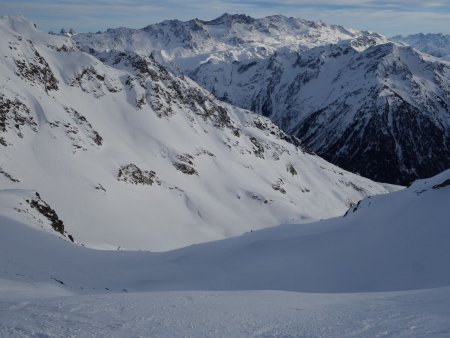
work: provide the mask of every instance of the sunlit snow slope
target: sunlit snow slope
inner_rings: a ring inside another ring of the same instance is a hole
[[[163,253],[112,251],[98,251],[81,247],[39,230],[30,228],[1,210],[2,235],[0,239],[0,278],[13,281],[28,281],[32,279],[33,283],[62,283],[67,290],[73,292],[91,292],[98,290],[123,291],[188,290],[279,290],[309,292],[355,292],[407,290],[438,287],[450,285],[450,272],[447,267],[450,260],[450,210],[447,205],[450,200],[450,170],[430,179],[418,181],[406,190],[364,199],[343,217],[302,225],[283,225],[269,229],[251,232],[236,238],[201,244]]]
[[[343,217],[305,225],[288,225],[252,232],[236,238],[198,245],[166,253],[98,251],[81,247],[12,219],[14,215],[1,207],[0,266],[0,335],[11,336],[149,336],[168,337],[179,336],[268,337],[275,336],[369,337],[384,336],[407,337],[448,337],[450,330],[448,315],[450,308],[449,288],[450,234],[450,170],[430,179],[417,182],[403,191],[365,199]],[[291,291],[310,291],[315,293],[300,293]]]
[[[278,48],[289,46],[290,49],[298,51],[361,37],[377,41],[386,41],[386,39],[378,34],[350,29],[340,26],[279,15],[273,15],[258,19],[242,14],[230,14],[226,13],[216,19],[209,21],[195,19],[188,21],[168,20],[139,29],[120,28],[108,30],[104,32],[78,34],[73,37],[75,41],[88,50],[99,52],[120,51],[133,51],[144,55],[155,52],[161,60],[183,71],[193,70],[203,63],[212,60],[221,60],[229,62],[259,58],[263,59],[272,55]]]
[[[42,228],[54,229],[68,238],[69,233],[78,242],[92,247],[164,250],[206,241],[225,238],[253,230],[282,223],[299,223],[340,215],[361,198],[393,189],[349,173],[303,150],[298,140],[285,134],[267,119],[219,101],[192,81],[182,76],[177,77],[168,72],[151,57],[145,57],[129,52],[104,53],[96,58],[79,50],[70,38],[45,34],[21,17],[3,17],[0,21],[0,75],[0,196],[21,220]]]
[[[94,55],[116,51],[131,51],[144,55],[152,54],[171,69],[189,76],[222,100],[268,117],[287,133],[299,137],[307,147],[334,164],[377,181],[406,185],[419,178],[430,177],[450,167],[450,68],[448,63],[418,52],[411,47],[399,45],[376,33],[349,29],[339,26],[276,15],[258,19],[243,15],[224,15],[212,21],[192,20],[185,22],[170,20],[140,29],[112,28],[105,32],[74,35],[74,39],[86,51]],[[446,36],[427,36],[412,38],[411,45],[424,52],[439,56],[443,55],[448,44]],[[424,47],[419,42],[424,40],[429,41]]]

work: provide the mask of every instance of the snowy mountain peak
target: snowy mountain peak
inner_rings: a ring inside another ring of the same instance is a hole
[[[17,33],[25,33],[25,34],[30,31],[36,31],[37,29],[35,24],[29,21],[22,15],[17,15],[13,16],[0,16],[0,26],[4,29],[8,29]]]
[[[445,35],[441,33],[431,34],[426,34],[420,33],[416,34],[407,36],[402,36],[400,35],[392,37],[391,40],[407,45],[409,45],[420,51],[442,59],[450,62],[450,35]]]
[[[22,41],[22,39],[28,40],[28,45],[39,46],[51,46],[56,49],[61,49],[72,50],[77,49],[76,44],[69,36],[56,36],[45,33],[39,30],[35,24],[31,22],[21,15],[15,16],[0,16],[0,30],[2,35],[13,35],[16,37],[15,41]],[[13,45],[6,47],[7,40],[2,41],[4,47],[10,49],[14,49]]]
[[[168,63],[172,62],[182,69],[191,71],[211,58],[225,59],[230,61],[239,60],[248,60],[254,58],[264,58],[271,55],[278,49],[288,46],[292,49],[301,50],[313,47],[372,35],[371,33],[348,29],[338,26],[277,15],[256,19],[250,17],[243,14],[226,14],[210,21],[205,21],[196,19],[184,22],[177,20],[168,20],[136,30],[123,28],[115,29],[108,29],[105,33],[95,34],[91,33],[75,35],[74,39],[87,50],[102,52],[111,50],[122,51],[126,50],[147,55],[154,51],[160,51]]]
[[[2,93],[0,97],[0,183],[3,189],[17,189],[19,196],[28,196],[30,189],[38,192],[47,205],[56,213],[69,233],[79,242],[95,247],[163,250],[240,234],[247,231],[282,223],[301,222],[343,214],[352,205],[365,196],[389,191],[392,187],[385,186],[344,171],[314,155],[304,151],[298,139],[286,134],[266,118],[221,101],[187,77],[174,75],[158,62],[155,57],[129,51],[107,51],[91,55],[66,45],[72,38],[46,34],[32,29],[20,35],[11,30],[0,29],[0,48],[8,55],[0,65]],[[9,206],[8,212],[16,213],[24,199],[19,198],[17,205]],[[32,223],[40,225],[39,218]]]
[[[222,25],[222,24],[230,26],[237,23],[244,24],[251,24],[253,23],[257,20],[253,18],[244,14],[234,14],[224,13],[224,14],[217,18],[210,21],[203,21],[204,24],[209,25]]]

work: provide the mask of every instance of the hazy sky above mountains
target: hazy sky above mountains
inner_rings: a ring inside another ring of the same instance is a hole
[[[95,31],[123,26],[133,28],[138,28],[167,19],[175,19],[188,20],[194,18],[209,20],[217,17],[226,12],[234,14],[241,13],[256,17],[278,14],[343,25],[348,27],[379,32],[387,36],[402,34],[437,32],[450,34],[450,0],[346,0],[342,1],[322,0],[208,0],[158,0],[154,1],[136,0],[83,0],[79,1],[65,0],[0,0],[0,15],[23,14],[26,18],[36,23],[40,29],[46,31],[73,28],[79,32]]]

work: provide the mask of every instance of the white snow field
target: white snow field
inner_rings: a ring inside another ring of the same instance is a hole
[[[344,216],[311,224],[287,225],[256,231],[234,238],[196,245],[163,253],[120,251],[100,251],[81,247],[45,231],[21,223],[2,212],[0,246],[0,335],[50,337],[73,336],[83,337],[96,336],[181,337],[185,336],[324,337],[448,337],[450,333],[450,207],[450,169],[434,178],[418,181],[403,191],[364,199]]]

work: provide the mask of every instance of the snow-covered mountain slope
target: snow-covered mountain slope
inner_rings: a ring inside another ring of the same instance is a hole
[[[70,335],[119,337],[132,335],[179,336],[189,334],[193,336],[292,336],[301,333],[307,336],[357,337],[368,336],[424,337],[432,334],[437,337],[447,337],[450,329],[448,319],[450,307],[450,272],[447,265],[450,260],[450,208],[450,170],[432,178],[416,182],[411,187],[399,192],[365,199],[342,217],[311,224],[281,226],[252,232],[236,238],[202,244],[164,253],[99,251],[81,247],[29,226],[13,214],[6,214],[3,205],[0,214],[0,336],[65,336]],[[391,291],[386,293],[354,293],[358,291]],[[315,293],[305,294],[291,291],[311,291]],[[159,290],[173,290],[169,292],[154,292]]]
[[[349,210],[345,216],[309,224],[285,225],[247,233],[235,238],[201,244],[163,253],[127,251],[101,251],[85,248],[60,239],[48,233],[28,227],[23,220],[13,219],[2,211],[0,218],[2,233],[0,240],[0,279],[19,282],[31,280],[35,283],[60,283],[68,292],[83,293],[104,290],[113,292],[130,291],[187,290],[275,290],[310,292],[353,292],[394,291],[441,287],[450,285],[450,271],[447,266],[450,259],[450,248],[448,244],[450,236],[450,210],[447,205],[450,198],[450,170],[435,177],[417,182],[403,191],[367,198]]]
[[[6,194],[4,199],[18,202],[8,208],[28,222],[31,218],[34,225],[50,229],[54,221],[60,224],[61,235],[71,234],[76,241],[93,247],[163,250],[205,241],[230,237],[251,230],[283,223],[304,222],[343,214],[348,207],[364,197],[398,188],[381,185],[345,171],[302,149],[297,139],[286,135],[267,119],[219,101],[188,78],[173,76],[150,57],[145,58],[130,52],[106,53],[99,59],[78,50],[70,38],[42,33],[23,18],[4,17],[0,21],[1,78],[0,115],[0,195]]]
[[[74,38],[83,49],[95,55],[112,51],[130,51],[146,55],[153,53],[154,57],[171,69],[184,73],[225,101],[269,117],[285,131],[298,137],[311,149],[334,164],[372,179],[399,184],[407,184],[416,179],[431,176],[450,167],[449,128],[450,66],[416,52],[409,48],[390,42],[381,35],[297,19],[275,16],[257,19],[242,15],[225,15],[213,21],[192,20],[187,22],[172,20],[149,26],[140,30],[121,28],[98,34],[79,34]]]
[[[450,65],[420,53],[411,48],[391,43],[373,45],[361,39],[315,48],[300,53],[279,49],[277,53],[265,60],[255,59],[250,61],[229,63],[212,61],[205,63],[190,76],[217,96],[234,104],[254,111],[269,117],[285,131],[300,138],[307,146],[328,160],[346,169],[377,180],[394,183],[406,184],[419,177],[429,177],[450,167]]]
[[[390,40],[400,43],[404,44],[409,45],[420,51],[436,57],[441,58],[447,61],[450,61],[450,35],[445,35],[440,33],[436,34],[426,34],[421,33],[417,34],[405,36],[400,35],[390,38]]]
[[[333,25],[276,15],[258,19],[243,15],[225,14],[213,21],[204,21],[196,19],[185,22],[174,20],[169,20],[150,25],[142,29],[130,29],[126,28],[110,29],[102,33],[94,33],[78,34],[73,38],[89,52],[130,51],[146,55],[157,51],[160,59],[174,65],[184,71],[193,70],[202,63],[212,59],[230,62],[258,58],[265,58],[273,54],[278,48],[287,46],[294,50],[304,50],[314,47],[351,39],[362,37],[376,41],[387,41],[384,37],[374,33],[364,32]]]

